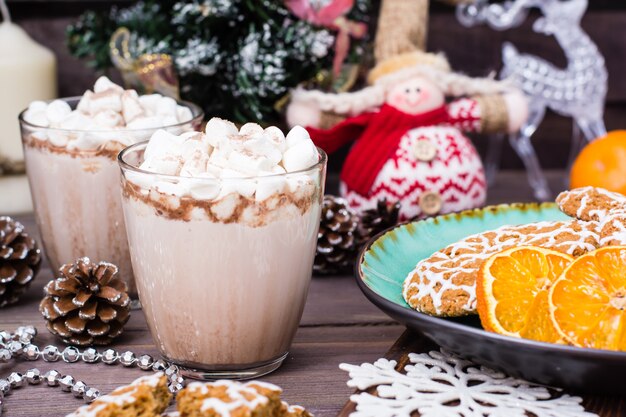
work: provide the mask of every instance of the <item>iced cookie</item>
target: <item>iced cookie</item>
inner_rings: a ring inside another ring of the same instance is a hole
[[[160,372],[153,375],[140,378],[134,381],[129,385],[117,388],[109,394],[98,398],[91,404],[84,406],[69,414],[65,417],[158,417],[168,406],[172,397],[167,386],[167,377]]]
[[[590,187],[583,187],[560,193],[556,200],[559,207],[564,213],[572,217],[587,221],[601,221],[611,213],[619,211],[626,211],[626,196],[600,188]]]
[[[495,230],[476,234],[450,245],[418,263],[416,267],[405,279],[403,290],[403,297],[412,308],[425,313],[438,316],[461,316],[476,313],[476,303],[475,283],[480,266],[492,254],[515,246],[534,245],[552,249],[575,256],[579,256],[598,247],[600,238],[598,231],[599,226],[598,222],[573,220],[569,221],[532,223],[518,226],[505,226]]]
[[[271,384],[254,381],[243,384],[235,381],[220,380],[212,383],[203,383],[195,382],[191,383],[177,394],[177,408],[181,417],[272,417],[280,415],[282,404],[280,399],[281,389],[277,386]]]

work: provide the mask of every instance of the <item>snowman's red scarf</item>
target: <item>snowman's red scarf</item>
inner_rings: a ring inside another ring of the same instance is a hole
[[[397,149],[402,138],[408,131],[414,128],[438,125],[447,122],[449,117],[445,106],[436,109],[419,115],[410,115],[386,104],[376,113],[366,113],[347,119],[330,129],[324,130],[313,128],[307,128],[315,144],[323,149],[328,153],[332,153],[348,142],[356,141],[345,161],[341,174],[342,181],[352,190],[364,196],[369,194],[376,178],[386,162]]]

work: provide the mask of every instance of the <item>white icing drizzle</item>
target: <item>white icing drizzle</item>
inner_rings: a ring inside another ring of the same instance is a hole
[[[163,376],[163,372],[158,372],[153,374],[141,377],[132,382],[130,385],[147,385],[154,388],[158,386]]]
[[[187,390],[196,391],[206,396],[209,392],[209,387],[221,386],[226,387],[226,394],[231,401],[225,401],[221,399],[212,397],[206,398],[202,401],[201,411],[206,411],[211,410],[223,417],[231,417],[231,412],[241,407],[245,407],[252,411],[260,405],[268,404],[269,398],[259,393],[254,386],[262,387],[274,391],[283,392],[280,388],[272,384],[255,381],[243,384],[235,381],[224,380],[220,380],[212,383],[205,383],[195,382],[191,383],[187,386]]]
[[[65,416],[68,417],[97,417],[98,413],[106,408],[110,404],[114,404],[120,407],[132,403],[136,400],[135,396],[137,392],[137,387],[143,385],[147,385],[153,388],[157,386],[164,374],[161,371],[152,375],[139,378],[135,380],[128,386],[119,387],[109,394],[100,397],[90,405],[86,405]],[[133,389],[128,389],[130,387]]]
[[[290,405],[282,400],[282,403],[283,409],[287,411],[287,413],[293,414],[300,413],[304,412],[305,410],[302,406],[296,405]]]
[[[601,246],[616,245],[626,245],[626,213],[618,213],[608,217],[603,221],[602,225],[600,242]],[[615,230],[608,233],[607,228],[611,227]]]
[[[403,297],[413,308],[417,308],[417,302],[430,295],[437,315],[441,314],[444,293],[448,290],[463,290],[469,295],[467,302],[462,306],[462,310],[471,313],[475,312],[476,304],[475,281],[467,285],[457,285],[452,282],[462,273],[476,275],[479,265],[493,254],[512,247],[526,245],[538,245],[548,248],[556,248],[571,255],[577,250],[591,251],[597,247],[600,238],[598,232],[598,222],[583,222],[575,220],[562,222],[542,222],[518,226],[504,226],[493,231],[472,235],[437,252],[430,257],[419,262],[414,270],[410,272],[405,280],[403,288]],[[557,239],[558,235],[575,233],[576,239],[564,241]],[[410,289],[418,289],[410,299],[408,294]],[[576,232],[572,228],[574,224],[578,224],[581,230]],[[486,233],[495,233],[494,237],[487,237]],[[532,232],[527,231],[529,227],[533,228]],[[437,283],[441,287],[436,290]],[[468,252],[458,253],[463,250]],[[445,254],[449,251],[450,255]]]
[[[615,213],[615,207],[623,206],[626,211],[626,197],[621,194],[600,188],[590,187],[583,187],[572,190],[563,192],[557,197],[557,202],[561,208],[572,201],[578,205],[574,216],[580,219],[586,218],[594,220],[602,221],[610,214]],[[599,195],[605,197],[608,201],[610,206],[606,208],[593,207],[590,203],[594,197]]]

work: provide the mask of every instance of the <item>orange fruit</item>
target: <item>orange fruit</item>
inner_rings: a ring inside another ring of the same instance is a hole
[[[481,266],[477,282],[477,309],[483,326],[486,330],[509,336],[526,338],[546,342],[558,343],[563,339],[551,321],[548,300],[549,290],[552,284],[572,261],[573,257],[553,250],[531,246],[510,248],[493,255]]]
[[[551,319],[564,339],[576,346],[616,350],[626,350],[626,246],[609,246],[588,253],[578,258],[566,268],[550,290],[549,298]]]
[[[585,146],[576,159],[572,167],[570,175],[570,188],[575,188],[587,186],[599,187],[624,194],[626,194],[626,131],[612,131],[605,136],[597,139]]]

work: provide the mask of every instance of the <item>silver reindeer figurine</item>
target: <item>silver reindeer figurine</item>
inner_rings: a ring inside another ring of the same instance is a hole
[[[467,27],[485,22],[495,30],[504,30],[520,25],[527,16],[530,8],[538,8],[544,15],[535,21],[533,28],[535,32],[555,37],[565,54],[568,61],[567,68],[559,68],[543,59],[532,55],[519,53],[511,43],[505,43],[503,47],[503,67],[499,78],[512,80],[529,98],[529,119],[519,132],[510,136],[511,145],[522,159],[526,167],[530,184],[534,190],[536,199],[546,200],[551,197],[550,189],[539,165],[538,160],[530,139],[543,120],[547,107],[561,115],[573,118],[574,124],[570,164],[583,144],[580,132],[588,142],[607,133],[603,118],[608,76],[604,59],[597,47],[580,26],[581,19],[587,8],[588,0],[518,0],[497,4],[489,4],[487,0],[477,0],[474,4],[457,6],[457,19]],[[493,175],[498,165],[499,151],[492,151],[487,161],[487,172]],[[493,136],[490,145],[497,150],[501,147],[502,137]]]

